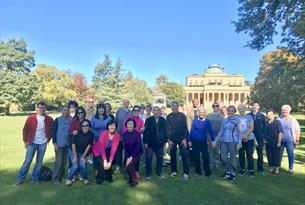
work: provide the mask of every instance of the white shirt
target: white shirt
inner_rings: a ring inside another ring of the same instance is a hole
[[[36,117],[38,122],[37,127],[36,129],[33,143],[38,144],[43,144],[47,142],[47,140],[45,130],[45,116],[37,115]]]

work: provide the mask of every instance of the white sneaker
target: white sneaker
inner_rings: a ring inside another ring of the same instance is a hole
[[[183,174],[183,179],[185,180],[189,180],[189,175],[185,174]]]
[[[172,172],[170,176],[172,177],[176,177],[177,175],[177,173],[176,172]]]
[[[67,179],[66,182],[67,187],[68,186],[71,186],[72,185],[72,181]]]
[[[87,179],[85,180],[83,180],[83,182],[85,185],[89,185],[90,183]]]

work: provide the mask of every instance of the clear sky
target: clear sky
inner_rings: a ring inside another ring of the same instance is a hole
[[[48,1],[36,0],[0,0],[0,36],[2,41],[12,37],[19,38],[24,38],[28,44],[28,48],[35,51],[36,64],[42,63],[54,66],[60,69],[69,69],[83,73],[90,83],[96,63],[103,61],[104,54],[108,53],[115,62],[120,56],[125,70],[130,70],[136,77],[146,80],[150,86],[154,85],[156,77],[161,74],[166,74],[170,80],[185,84],[186,75],[202,73],[209,64],[219,64],[225,66],[225,73],[245,75],[247,80],[254,81],[259,68],[259,60],[265,52],[273,50],[276,46],[270,46],[259,52],[244,46],[249,38],[246,34],[237,34],[231,20],[237,20],[237,9],[239,5],[237,0],[190,1],[168,0],[113,0],[109,1],[99,0],[54,0]]]

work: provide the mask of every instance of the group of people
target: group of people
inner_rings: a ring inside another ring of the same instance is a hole
[[[154,155],[156,159],[156,177],[165,178],[162,171],[164,164],[163,159],[167,152],[167,146],[170,151],[170,177],[177,177],[177,146],[181,157],[183,172],[182,176],[185,180],[189,179],[190,165],[195,164],[195,175],[202,175],[202,163],[205,176],[210,177],[214,169],[219,169],[223,164],[225,171],[222,177],[231,181],[236,179],[236,171],[241,176],[246,174],[250,177],[255,177],[253,154],[256,149],[257,155],[257,170],[260,175],[264,175],[263,158],[263,149],[265,145],[270,172],[276,175],[280,174],[280,168],[284,149],[286,148],[289,161],[289,173],[293,174],[294,156],[294,146],[300,142],[300,126],[296,119],[290,115],[291,107],[287,105],[282,105],[282,113],[276,120],[274,110],[270,109],[266,111],[266,116],[259,111],[260,107],[257,102],[253,102],[251,112],[247,113],[245,104],[239,104],[236,108],[233,104],[223,108],[216,102],[212,104],[213,112],[208,114],[203,106],[199,106],[198,100],[194,99],[191,104],[183,113],[179,108],[179,104],[176,100],[171,102],[172,112],[167,115],[165,111],[157,106],[145,105],[134,105],[131,110],[129,100],[124,100],[113,116],[111,104],[102,102],[94,106],[94,97],[90,97],[84,107],[79,106],[76,101],[69,101],[66,106],[61,108],[61,116],[54,120],[46,114],[46,104],[42,102],[37,103],[37,113],[31,115],[27,118],[23,130],[23,139],[26,150],[25,159],[20,169],[14,186],[22,184],[25,180],[32,161],[36,152],[36,163],[33,170],[31,180],[34,185],[39,184],[39,176],[44,156],[48,142],[52,139],[55,152],[55,160],[53,168],[52,182],[59,185],[66,174],[66,185],[70,186],[77,178],[85,184],[89,184],[87,168],[88,164],[93,164],[93,174],[96,184],[101,184],[105,181],[113,182],[112,174],[114,170],[125,169],[128,180],[127,184],[131,187],[137,186],[140,178],[139,170],[141,161],[145,170],[145,178],[150,181],[152,177],[152,164]],[[239,158],[239,170],[237,170],[237,154]],[[64,170],[68,160],[68,171]]]

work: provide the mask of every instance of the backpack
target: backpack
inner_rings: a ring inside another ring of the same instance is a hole
[[[43,181],[51,181],[53,172],[49,167],[42,165],[38,179],[38,180]]]

